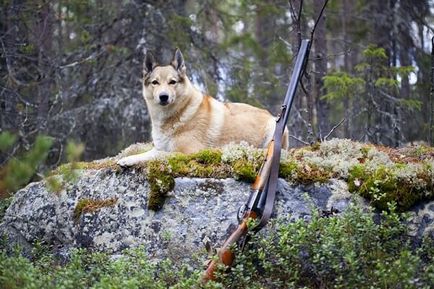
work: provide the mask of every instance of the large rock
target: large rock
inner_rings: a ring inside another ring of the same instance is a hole
[[[212,245],[219,246],[237,223],[237,210],[248,198],[250,185],[233,179],[225,179],[177,178],[174,190],[170,193],[162,210],[155,212],[147,210],[147,202],[149,187],[144,175],[137,170],[128,170],[121,173],[111,169],[83,170],[79,180],[58,193],[48,191],[44,182],[33,183],[18,192],[7,211],[0,227],[0,231],[10,237],[10,243],[18,243],[28,250],[34,241],[41,240],[61,251],[73,247],[83,247],[115,254],[126,248],[143,245],[151,258],[158,258],[168,257],[190,261],[198,254],[205,254],[203,241],[209,239]],[[348,191],[346,183],[342,180],[332,179],[325,185],[291,185],[283,180],[279,180],[279,190],[275,206],[275,215],[290,220],[302,218],[308,219],[314,207],[322,211],[343,212],[353,200],[364,204],[363,200],[354,198]],[[421,236],[432,228],[434,207],[434,202],[415,208],[413,222],[415,235]],[[96,205],[80,211],[80,201],[89,200],[107,201],[101,206]]]

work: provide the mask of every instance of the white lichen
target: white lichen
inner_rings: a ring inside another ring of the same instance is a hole
[[[388,168],[389,169],[393,169],[395,165],[396,164],[392,161],[387,153],[378,150],[374,147],[371,147],[367,152],[365,164],[365,168],[370,172],[374,172],[376,170],[380,167]]]
[[[347,139],[333,139],[321,143],[318,150],[310,151],[305,150],[303,154],[304,161],[327,170],[330,170],[334,173],[343,178],[347,178],[350,168],[359,163],[359,159],[363,157],[362,149],[364,145]]]
[[[427,185],[426,181],[418,177],[418,175],[422,174],[424,169],[424,168],[423,164],[419,163],[408,163],[410,164],[402,165],[397,165],[393,171],[398,180],[407,183],[412,184],[413,188],[420,189],[426,187]]]
[[[222,162],[229,164],[233,163],[238,160],[242,159],[246,159],[250,162],[256,162],[264,157],[264,150],[256,148],[246,142],[240,142],[239,144],[233,143],[226,145],[222,148]]]

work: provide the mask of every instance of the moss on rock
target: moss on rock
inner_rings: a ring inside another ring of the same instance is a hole
[[[155,211],[160,209],[164,204],[166,197],[167,193],[174,188],[175,182],[173,175],[170,173],[172,172],[166,160],[152,160],[147,163],[147,177],[150,187],[150,192],[148,196],[148,208]]]
[[[200,177],[207,178],[211,177],[216,178],[221,178],[228,177],[229,167],[222,164],[222,152],[218,150],[212,149],[206,149],[197,153],[188,155],[183,154],[179,153],[173,155],[167,158],[167,161],[170,167],[171,171],[174,176],[187,177]]]
[[[380,209],[387,209],[389,202],[396,202],[398,209],[404,211],[410,208],[416,203],[422,200],[428,200],[434,198],[432,174],[427,166],[410,164],[396,163],[392,167],[380,166],[372,171],[362,164],[352,167],[348,181],[349,188],[350,192],[357,193],[370,200],[374,206]]]
[[[244,160],[237,160],[233,164],[232,163],[234,176],[239,180],[249,182],[254,182],[255,179],[258,173],[259,169],[258,165],[252,162],[251,162]]]
[[[388,209],[388,202],[396,202],[399,210],[406,210],[420,201],[434,199],[434,149],[429,147],[411,147],[396,149],[360,143],[344,139],[332,139],[332,140],[305,147],[291,149],[282,157],[279,172],[279,176],[291,182],[304,184],[317,183],[325,183],[331,178],[338,178],[347,181],[351,192],[356,193],[370,200],[374,206],[380,209]],[[231,177],[242,181],[253,182],[264,159],[265,150],[257,149],[245,143],[237,145],[231,144],[219,150],[213,149],[207,149],[191,155],[176,153],[163,160],[156,160],[144,164],[151,190],[147,207],[154,209],[160,209],[168,192],[174,188],[174,177],[226,178]]]
[[[74,170],[93,170],[108,169],[112,169],[116,170],[120,168],[119,167],[114,159],[108,159],[106,160],[95,161],[87,162],[77,162],[67,163],[60,166],[56,169],[51,172],[50,175],[63,174],[67,171]]]
[[[74,220],[77,222],[80,218],[83,213],[94,212],[104,207],[111,207],[115,205],[117,201],[117,198],[101,199],[95,199],[83,198],[85,199],[80,199],[77,203],[74,212]]]

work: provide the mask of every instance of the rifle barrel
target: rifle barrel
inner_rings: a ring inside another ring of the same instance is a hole
[[[297,58],[291,78],[285,97],[283,105],[287,105],[284,115],[282,120],[285,125],[288,119],[289,113],[291,109],[294,98],[299,81],[301,77],[301,73],[305,63],[306,63],[305,59],[309,49],[310,41],[309,39],[302,40],[300,48],[298,53]],[[282,133],[283,135],[283,130]]]

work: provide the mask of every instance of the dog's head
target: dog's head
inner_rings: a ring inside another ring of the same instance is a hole
[[[184,89],[184,83],[186,79],[186,68],[184,62],[183,56],[180,50],[176,49],[172,60],[169,65],[161,66],[157,63],[151,52],[147,52],[144,61],[144,77],[143,81],[144,89],[144,96],[147,100],[162,106],[166,106],[175,102],[177,97],[182,96]]]

